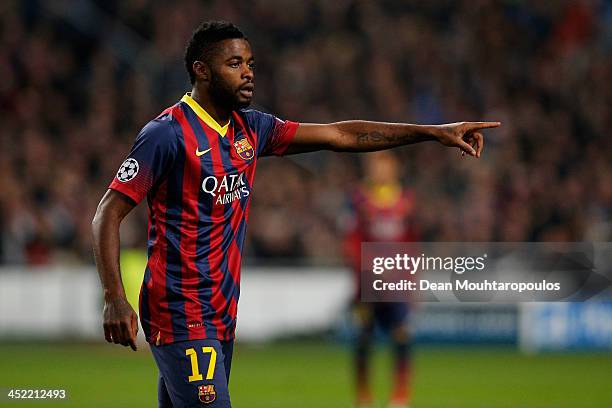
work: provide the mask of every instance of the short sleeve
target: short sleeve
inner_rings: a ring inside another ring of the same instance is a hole
[[[166,174],[173,164],[177,153],[177,139],[175,131],[171,123],[171,117],[169,116],[149,122],[139,133],[127,158],[121,165],[109,188],[125,194],[137,204],[141,202],[154,185]]]
[[[280,156],[284,154],[294,137],[300,123],[282,120],[273,115],[254,110],[249,110],[245,112],[250,127],[258,134],[257,150],[258,156],[268,156],[273,155]]]

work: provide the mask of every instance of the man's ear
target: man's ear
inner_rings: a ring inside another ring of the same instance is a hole
[[[210,78],[210,70],[207,64],[201,61],[195,61],[193,64],[193,70],[197,79],[208,81]]]

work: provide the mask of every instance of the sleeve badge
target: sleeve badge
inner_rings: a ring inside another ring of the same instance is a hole
[[[137,161],[133,158],[127,158],[120,167],[116,175],[117,180],[121,182],[126,182],[132,180],[138,173],[139,169],[139,165]]]

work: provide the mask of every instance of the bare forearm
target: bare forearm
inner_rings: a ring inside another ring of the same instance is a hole
[[[119,229],[122,219],[135,207],[130,199],[118,192],[109,189],[100,202],[92,223],[92,233],[94,254],[104,292],[103,327],[106,341],[124,345],[136,350],[136,337],[138,330],[137,316],[126,298],[125,291],[122,284],[119,261],[120,238]]]
[[[119,263],[119,255],[120,241],[119,230],[120,220],[97,213],[92,223],[93,249],[96,262],[106,301],[126,297],[121,278]]]
[[[399,146],[417,143],[427,141],[437,140],[438,131],[438,127],[434,125],[421,125],[405,124],[387,123],[363,121],[347,121],[343,122],[338,122],[332,125],[338,130],[338,141],[332,150],[350,152],[367,152],[387,149]]]
[[[475,157],[480,157],[483,145],[482,129],[500,127],[500,122],[463,122],[435,125],[419,125],[396,123],[373,122],[357,120],[324,124],[300,124],[292,141],[284,154],[293,154],[324,150],[331,150],[341,152],[367,152],[387,149],[420,142],[434,140],[446,146],[458,148],[463,152]]]

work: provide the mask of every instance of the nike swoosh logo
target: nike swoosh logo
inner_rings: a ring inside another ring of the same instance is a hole
[[[205,154],[211,150],[212,148],[207,149],[203,151],[199,151],[198,147],[197,149],[196,147],[196,151],[195,153],[197,157],[199,157]]]

